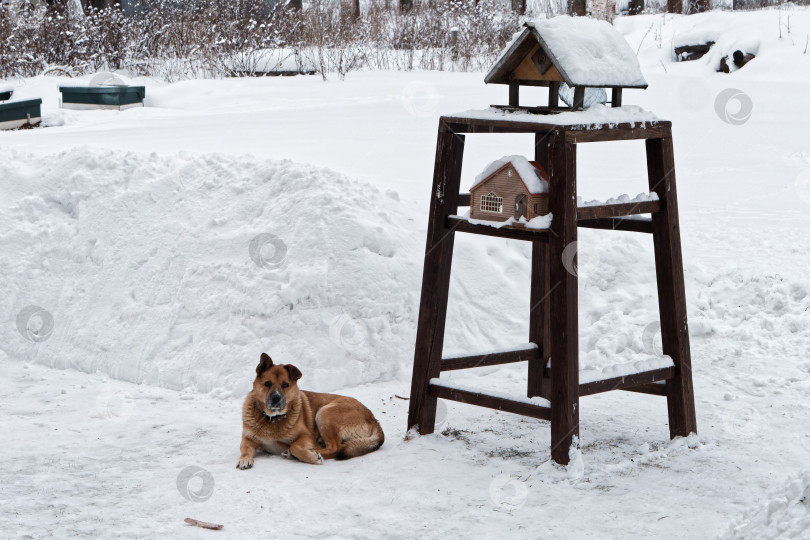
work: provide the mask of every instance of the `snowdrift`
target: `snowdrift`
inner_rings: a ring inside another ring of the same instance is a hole
[[[83,149],[42,160],[8,151],[0,152],[0,161],[8,165],[5,181],[24,194],[3,212],[0,237],[3,310],[19,319],[3,326],[0,341],[5,354],[55,367],[106,372],[114,378],[168,387],[245,392],[260,351],[267,351],[279,361],[304,363],[307,387],[330,389],[394,377],[404,356],[411,354],[413,320],[418,297],[421,261],[410,256],[424,240],[411,232],[397,197],[329,171],[283,161],[265,162],[221,156],[162,158],[152,155]],[[41,317],[25,308],[32,305],[43,307]]]
[[[769,538],[792,539],[806,538],[810,529],[810,469],[806,469],[790,477],[783,487],[771,494],[766,503],[747,513],[738,522],[731,526],[729,530],[722,538],[726,540],[739,539],[756,539]]]

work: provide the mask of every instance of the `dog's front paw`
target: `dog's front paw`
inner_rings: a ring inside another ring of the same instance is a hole
[[[280,456],[286,459],[293,459],[294,457],[289,449],[287,449],[280,454]]]
[[[253,464],[253,459],[248,457],[240,457],[239,461],[236,467],[241,470],[244,470],[252,468]]]
[[[324,464],[324,460],[321,454],[316,452],[316,460],[315,464],[319,465],[323,465]]]

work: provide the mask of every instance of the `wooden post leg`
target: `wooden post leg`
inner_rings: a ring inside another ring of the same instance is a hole
[[[529,341],[538,345],[541,357],[528,361],[528,384],[527,393],[528,397],[541,396],[547,398],[550,394],[550,385],[549,374],[546,368],[550,354],[549,303],[548,295],[549,283],[549,265],[548,244],[544,242],[532,242],[532,251],[530,307],[529,332]],[[535,161],[539,162],[546,171],[550,170],[549,148],[552,138],[549,134],[539,133],[535,135]]]
[[[428,434],[434,430],[437,399],[428,393],[430,379],[440,376],[443,344],[454,238],[453,230],[447,227],[447,215],[457,214],[459,189],[464,142],[464,136],[450,132],[444,124],[440,122],[437,144],[433,186],[432,191],[417,331],[408,421],[408,430],[417,425],[421,435]]]
[[[549,308],[548,295],[549,283],[548,245],[544,242],[534,241],[532,245],[532,258],[530,304],[529,335],[529,341],[538,345],[540,349],[540,357],[528,360],[528,386],[527,393],[528,397],[542,396],[547,398],[550,390],[546,368],[550,353],[549,334]]]
[[[565,249],[575,249],[577,238],[576,167],[576,145],[565,141],[564,134],[557,134],[552,144],[549,197],[550,209],[553,215],[549,240],[550,308],[552,315],[550,325],[551,343],[551,458],[559,464],[569,463],[569,450],[575,437],[579,436],[578,291],[577,276],[562,263]]]
[[[671,357],[676,367],[676,377],[666,381],[666,388],[670,433],[671,437],[684,436],[697,432],[685,293],[674,165],[673,143],[671,136],[659,139],[647,139],[646,144],[649,186],[651,192],[655,192],[663,203],[663,211],[652,215],[654,247],[663,353]]]

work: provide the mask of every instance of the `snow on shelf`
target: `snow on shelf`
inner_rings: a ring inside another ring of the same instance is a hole
[[[476,393],[521,403],[544,407],[550,407],[550,402],[546,399],[538,397],[529,398],[520,396],[515,396],[490,390],[484,390],[442,380],[439,378],[433,378],[428,382],[432,386],[436,386],[456,390]]]
[[[451,360],[473,356],[485,356],[522,351],[536,350],[538,349],[538,345],[534,343],[525,343],[513,347],[493,350],[486,351],[479,353],[469,354],[471,353],[462,353],[444,356],[443,356],[442,360]]]
[[[667,368],[674,367],[674,363],[669,356],[656,356],[643,360],[607,366],[601,369],[585,369],[579,371],[579,384],[585,384],[610,379],[629,376],[648,371]]]
[[[488,178],[507,163],[511,163],[531,194],[548,193],[548,182],[541,178],[539,171],[524,156],[518,155],[512,155],[510,156],[505,156],[492,162],[485,168],[483,172],[477,175],[473,184],[470,188],[470,190]]]
[[[627,194],[623,194],[617,197],[608,199],[607,201],[597,201],[599,200],[584,201],[581,197],[577,197],[577,206],[580,208],[586,207],[601,206],[623,204],[644,202],[659,201],[658,193],[652,192],[650,193],[639,193],[636,197],[632,198]]]
[[[599,104],[582,111],[574,111],[540,115],[523,110],[509,111],[492,107],[484,109],[472,110],[446,115],[445,118],[450,118],[520,122],[551,125],[575,125],[584,126],[590,129],[597,129],[603,126],[612,126],[623,123],[638,124],[643,128],[645,123],[662,121],[657,115],[638,106],[627,105],[615,108]]]
[[[463,216],[455,215],[448,216],[452,219],[460,221],[466,221],[474,225],[483,225],[499,229],[508,226],[522,226],[527,229],[538,230],[542,230],[549,229],[552,221],[552,214],[550,213],[544,216],[538,216],[529,220],[522,216],[518,219],[511,217],[504,221],[493,221],[470,218],[469,212]]]

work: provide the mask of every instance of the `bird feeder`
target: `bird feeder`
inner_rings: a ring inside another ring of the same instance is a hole
[[[627,42],[609,23],[587,18],[562,16],[546,20],[526,22],[523,30],[515,35],[485,77],[486,84],[505,84],[509,86],[509,106],[494,106],[509,109],[525,109],[541,113],[580,110],[588,107],[586,89],[596,89],[601,93],[605,89],[611,89],[611,105],[619,108],[622,104],[622,89],[627,88],[645,89],[648,85],[642,74],[636,55]],[[519,101],[519,90],[521,86],[544,86],[549,88],[548,106],[521,107]],[[561,87],[574,89],[570,107],[560,107],[558,101]]]

